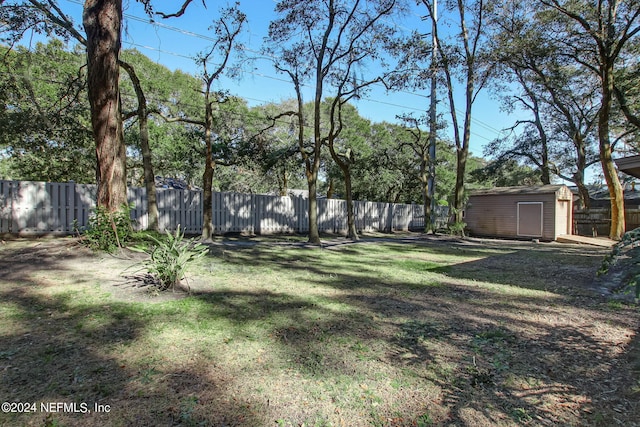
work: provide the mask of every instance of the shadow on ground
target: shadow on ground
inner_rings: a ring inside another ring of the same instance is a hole
[[[200,289],[183,299],[154,305],[82,298],[84,282],[69,280],[67,292],[50,292],[53,283],[46,275],[72,276],[78,272],[66,271],[59,257],[18,251],[0,260],[0,316],[6,322],[0,340],[0,395],[11,401],[98,403],[110,405],[112,412],[49,414],[49,421],[59,421],[65,425],[215,425],[244,426],[269,425],[281,420],[283,425],[387,425],[508,425],[636,425],[640,415],[638,400],[638,310],[627,306],[613,307],[587,287],[600,253],[540,245],[485,245],[465,242],[412,242],[337,246],[333,249],[213,246],[210,260],[230,268],[237,283]],[[409,283],[391,275],[379,276],[370,264],[411,270],[430,279],[426,284]],[[8,425],[43,425],[48,414],[1,414],[0,423]],[[292,272],[307,277],[299,288],[267,288],[265,282]],[[186,340],[170,342],[172,327],[186,333]],[[154,342],[174,355],[162,354]]]

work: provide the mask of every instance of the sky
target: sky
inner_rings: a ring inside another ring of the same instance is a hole
[[[213,37],[210,26],[219,15],[218,9],[229,3],[219,0],[206,0],[207,7],[199,0],[193,0],[182,17],[167,19],[159,18],[152,24],[140,4],[135,0],[124,0],[124,20],[122,42],[122,49],[136,49],[154,61],[172,70],[178,69],[196,76],[201,72],[194,58],[213,44]],[[240,0],[240,8],[247,16],[247,23],[241,37],[247,56],[255,58],[239,80],[222,78],[213,89],[218,90],[228,90],[231,94],[244,98],[250,106],[279,102],[296,96],[293,85],[286,75],[276,73],[271,61],[260,53],[270,22],[276,18],[275,0]],[[358,101],[354,103],[360,115],[374,122],[399,122],[397,115],[412,114],[416,117],[427,113],[430,102],[427,89],[389,92],[380,84],[375,86]],[[507,135],[505,130],[513,125],[516,120],[526,118],[523,112],[507,113],[502,110],[498,96],[484,88],[478,96],[472,110],[470,151],[473,156],[484,157],[484,148],[491,141]],[[417,28],[420,33],[430,34],[430,22],[420,18],[427,13],[424,8],[416,7],[409,16],[395,22],[398,27],[408,33]],[[82,16],[83,0],[58,0],[59,6],[73,21],[83,35]],[[437,137],[453,142],[453,132],[445,93],[440,90],[437,111],[448,125]],[[151,2],[157,11],[176,12],[183,1],[157,0]],[[455,94],[460,122],[462,117],[464,88],[460,85]],[[595,180],[600,168],[596,165],[587,170],[586,180],[589,184]],[[447,17],[440,6],[440,20],[447,29]],[[308,92],[303,94],[305,102],[311,100],[311,88],[307,87]],[[35,35],[31,41],[39,39]]]
[[[193,58],[212,44],[212,36],[209,27],[218,15],[218,9],[223,2],[208,0],[206,9],[200,0],[191,3],[183,16],[166,20],[158,19],[156,25],[152,24],[139,3],[134,0],[124,0],[125,16],[122,48],[135,48],[153,60],[173,70],[178,69],[197,76],[200,71]],[[247,16],[248,23],[242,39],[247,55],[258,57],[239,80],[222,79],[215,89],[224,89],[247,100],[250,106],[279,101],[295,97],[294,87],[287,76],[277,73],[269,59],[260,59],[260,52],[270,21],[276,17],[274,0],[240,0],[240,8]],[[388,92],[382,85],[377,85],[355,104],[361,115],[375,122],[397,122],[396,116],[409,113],[418,116],[427,112],[430,102],[427,90],[417,91]],[[487,91],[483,91],[474,105],[472,125],[471,153],[482,157],[484,145],[504,134],[501,129],[509,127],[515,119],[500,110],[499,102]],[[420,20],[420,13],[425,14],[424,10],[416,9],[412,15],[397,24],[408,32],[417,26],[421,33],[430,32],[430,22]],[[57,0],[63,11],[73,18],[75,24],[81,31],[82,0]],[[175,12],[182,2],[157,0],[152,3],[157,10],[165,12]],[[449,119],[447,106],[443,100],[439,105],[438,113]],[[453,141],[451,126],[439,136]],[[463,109],[464,105],[460,103],[458,108]]]

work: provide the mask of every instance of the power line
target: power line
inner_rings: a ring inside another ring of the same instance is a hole
[[[126,13],[123,16],[131,20],[181,34],[188,37],[192,37],[215,43],[216,39],[206,35],[155,21],[151,21],[148,17],[142,17]],[[126,44],[169,55],[193,60],[195,57],[148,46],[141,45],[131,41],[125,41]],[[425,111],[425,109],[381,101],[363,97],[361,100],[402,109],[416,111]],[[471,120],[479,126],[499,136],[503,131],[499,130],[477,118],[472,116]],[[288,80],[252,71],[243,71],[246,73],[259,77],[281,82],[290,83]],[[427,95],[401,90],[395,92],[421,98],[428,99]],[[269,57],[263,53],[244,47],[244,51],[260,55],[265,55],[265,59]],[[67,2],[83,6],[83,2],[79,0],[67,0]],[[491,139],[479,134],[472,132],[473,135],[489,141],[493,141]],[[460,114],[464,114],[462,111],[456,108],[456,111]],[[310,88],[308,84],[302,84],[303,87]]]
[[[405,105],[396,104],[364,97],[359,100],[400,108],[417,111],[423,111],[422,109]],[[191,59],[194,59],[188,56],[164,50],[146,46],[130,42],[124,42],[131,46],[135,46],[165,54]],[[287,83],[291,83],[289,80],[257,72],[254,70],[251,71],[245,70],[244,73],[267,79]],[[259,102],[269,103],[270,101],[252,99]],[[301,84],[301,86],[311,89],[312,87],[306,84]],[[410,95],[410,92],[403,92]]]

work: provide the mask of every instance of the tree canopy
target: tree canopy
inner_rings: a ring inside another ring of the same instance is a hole
[[[305,184],[312,200],[320,193],[347,198],[350,213],[349,236],[358,238],[353,223],[353,199],[426,202],[427,171],[435,161],[437,202],[450,204],[460,213],[467,190],[479,186],[573,182],[587,206],[586,169],[599,164],[611,193],[613,239],[624,231],[624,209],[620,181],[612,159],[622,149],[638,152],[640,137],[640,69],[635,59],[640,51],[640,6],[631,0],[598,2],[551,0],[528,2],[512,0],[446,1],[437,17],[433,2],[421,2],[416,6],[401,0],[300,2],[279,0],[261,52],[293,87],[295,98],[258,105],[212,85],[223,72],[238,75],[250,62],[230,62],[232,49],[247,53],[235,38],[247,19],[237,4],[218,15],[209,31],[212,44],[197,57],[199,76],[170,70],[134,50],[120,50],[120,22],[102,22],[104,7],[111,7],[111,18],[123,19],[121,1],[86,2],[82,31],[54,0],[4,1],[0,7],[3,25],[2,96],[4,107],[0,116],[0,171],[4,176],[55,181],[99,182],[99,204],[115,209],[122,202],[126,184],[145,183],[149,192],[157,175],[177,177],[209,193],[214,190],[286,193]],[[440,79],[438,127],[427,130],[426,116],[377,124],[361,116],[356,106],[374,85],[393,90],[420,90],[431,76]],[[519,113],[508,134],[486,146],[486,160],[471,155],[473,107],[481,90],[491,87],[508,113]],[[403,28],[397,23],[407,10],[422,10],[438,45],[435,64],[423,28]],[[161,12],[153,2],[141,0],[149,20],[182,17],[192,2],[187,0]],[[30,28],[52,38],[27,49],[19,43]],[[437,134],[438,159],[431,159],[426,140],[445,128],[451,129],[451,141]],[[310,242],[320,242],[313,226],[317,208],[310,203]],[[113,35],[105,45],[104,34]]]

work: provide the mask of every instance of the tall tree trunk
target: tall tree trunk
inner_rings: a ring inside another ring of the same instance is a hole
[[[541,136],[542,159],[541,176],[541,181],[543,185],[547,185],[551,184],[551,180],[549,162],[549,154],[548,143],[546,134],[543,130],[540,134]]]
[[[320,245],[321,243],[319,232],[318,223],[317,194],[317,169],[314,168],[315,172],[311,171],[307,171],[307,177],[309,196],[309,209],[308,213],[309,219],[309,236],[308,240],[310,244]]]
[[[122,0],[85,0],[83,15],[83,23],[87,36],[88,93],[91,110],[91,120],[96,146],[98,191],[97,196],[97,205],[105,208],[110,212],[118,211],[127,201],[126,170],[126,152],[124,141],[119,93],[119,67],[118,58],[121,42]]]
[[[424,232],[427,233],[431,231],[435,232],[435,224],[433,216],[434,214],[431,209],[430,186],[430,180],[433,179],[429,170],[430,162],[429,158],[422,157],[420,168],[420,175],[421,189],[423,201],[424,217]]]
[[[356,241],[359,239],[356,228],[355,223],[354,205],[353,201],[352,182],[350,170],[350,166],[351,165],[347,164],[341,168],[343,172],[345,181],[345,186],[347,209],[347,238]]]
[[[348,157],[343,159],[336,153],[332,141],[329,145],[330,152],[333,159],[340,168],[342,172],[345,182],[345,195],[347,207],[347,238],[355,241],[359,239],[355,225],[355,220],[352,185],[352,180],[350,166],[351,168],[351,161]]]
[[[214,163],[208,159],[205,166],[205,170],[203,174],[203,223],[202,234],[201,236],[204,241],[212,238],[214,230],[212,214],[212,206],[213,198],[212,183],[214,172]]]
[[[457,150],[457,157],[456,180],[454,195],[454,213],[456,222],[462,222],[463,217],[464,199],[464,184],[466,167],[469,149],[468,148],[468,143]]]
[[[317,179],[320,166],[320,160],[322,144],[321,127],[321,106],[323,91],[323,82],[324,74],[323,72],[325,49],[321,49],[316,64],[316,75],[314,105],[314,127],[313,132],[314,136],[313,149],[313,159],[311,163],[311,170],[307,172],[307,177],[309,184],[309,198],[310,202],[309,209],[309,243],[321,245],[317,219]],[[327,38],[330,33],[332,24],[326,30],[323,44],[325,47]],[[331,13],[333,13],[332,1],[329,7]],[[299,111],[302,115],[303,108]]]
[[[336,152],[334,142],[334,135],[328,137],[327,144],[331,157],[341,170],[345,181],[345,195],[347,206],[347,238],[355,241],[359,239],[355,225],[355,221],[352,186],[351,167],[354,161],[353,153],[349,148],[345,154],[341,155]]]
[[[587,187],[584,182],[585,176],[585,171],[587,167],[586,149],[586,145],[583,137],[577,133],[574,139],[574,144],[576,148],[576,155],[577,159],[576,164],[576,173],[573,174],[573,181],[578,188],[579,195],[584,209],[590,209],[590,195]]]
[[[612,158],[612,149],[610,139],[610,132],[609,125],[614,86],[613,73],[613,62],[602,54],[602,103],[598,120],[598,128],[600,156],[604,177],[609,190],[611,205],[611,224],[609,237],[614,240],[621,240],[625,230],[625,219],[623,190]]]
[[[149,143],[148,114],[147,101],[145,96],[139,79],[132,65],[120,60],[120,65],[124,68],[131,80],[137,97],[138,106],[137,113],[139,128],[140,146],[142,151],[144,180],[147,197],[148,229],[158,231],[159,227],[158,222],[158,215],[157,200],[155,182],[155,175],[153,170],[151,149]]]
[[[206,93],[205,122],[205,142],[206,146],[205,163],[205,169],[203,175],[203,216],[202,239],[207,240],[212,238],[214,231],[212,209],[212,185],[215,163],[212,150],[212,140],[213,110],[212,105],[209,99],[209,89]]]
[[[157,204],[157,199],[155,181],[155,175],[153,170],[151,149],[149,143],[148,118],[145,106],[145,112],[140,114],[138,120],[139,120],[140,142],[143,160],[144,179],[147,196],[148,224],[148,229],[158,231],[159,229],[159,214]]]

